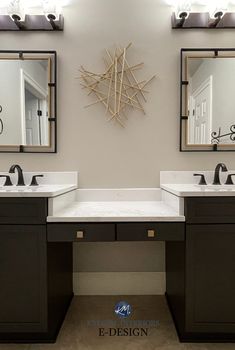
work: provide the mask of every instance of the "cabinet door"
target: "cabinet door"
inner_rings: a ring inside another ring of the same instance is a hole
[[[187,225],[186,230],[186,331],[191,332],[206,332],[231,333],[235,332],[235,225],[231,224],[221,224],[217,225]]]
[[[47,330],[47,309],[46,305],[47,299],[47,294],[46,290],[47,286],[46,261],[46,226],[40,225],[0,225],[0,332],[8,333],[17,332],[41,332]]]

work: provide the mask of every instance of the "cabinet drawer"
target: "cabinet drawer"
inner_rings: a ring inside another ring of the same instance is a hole
[[[120,241],[179,241],[184,241],[184,236],[185,236],[184,232],[185,228],[184,227],[184,223],[121,223],[117,225],[117,240]]]
[[[108,223],[102,224],[99,223],[95,224],[86,224],[80,223],[82,224],[59,223],[61,224],[48,224],[48,233],[47,231],[48,236],[47,238],[49,242],[60,242],[66,241],[83,242],[106,241],[115,241],[115,224]]]
[[[42,224],[46,223],[47,211],[47,198],[0,198],[0,224]]]
[[[185,210],[186,222],[194,224],[213,223],[235,223],[235,198],[229,197],[212,197],[202,198],[198,197],[196,198],[185,198]]]

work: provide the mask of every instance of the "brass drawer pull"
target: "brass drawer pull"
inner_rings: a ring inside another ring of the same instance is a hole
[[[77,239],[83,239],[84,237],[84,231],[77,231],[76,235]]]
[[[155,230],[147,230],[147,234],[148,238],[154,238],[156,235]]]

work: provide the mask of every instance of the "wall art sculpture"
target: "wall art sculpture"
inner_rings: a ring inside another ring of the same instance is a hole
[[[79,70],[81,74],[80,76],[82,88],[88,90],[88,95],[93,94],[96,100],[85,107],[89,107],[101,103],[105,108],[108,121],[115,120],[124,128],[128,112],[131,109],[138,110],[145,114],[146,114],[143,106],[143,102],[147,102],[146,95],[148,92],[145,88],[156,76],[151,77],[150,79],[139,81],[136,76],[136,72],[143,67],[144,63],[133,64],[129,63],[128,56],[128,49],[132,46],[131,42],[126,48],[116,47],[112,53],[107,49],[105,50],[106,54],[104,58],[105,68],[104,73],[96,73],[88,70],[82,66]]]

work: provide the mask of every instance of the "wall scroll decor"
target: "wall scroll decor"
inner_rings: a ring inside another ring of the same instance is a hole
[[[97,100],[84,107],[88,107],[100,103],[106,108],[106,114],[109,113],[108,121],[115,120],[123,127],[125,126],[125,120],[127,117],[128,108],[138,110],[145,114],[145,111],[142,104],[142,101],[147,102],[145,95],[148,91],[145,90],[146,85],[150,83],[155,77],[155,76],[147,80],[138,81],[134,72],[135,71],[140,69],[143,67],[143,63],[133,65],[129,64],[127,57],[127,52],[131,45],[131,43],[125,48],[116,47],[113,54],[108,50],[105,50],[106,54],[104,61],[106,67],[104,73],[101,74],[92,72],[86,69],[82,66],[80,70],[81,87],[88,90],[88,95],[92,94],[97,98]]]
[[[3,132],[3,130],[4,128],[2,119],[0,117],[0,136]],[[0,114],[2,111],[2,107],[0,104]]]
[[[212,132],[211,137],[212,137],[211,142],[213,144],[219,144],[222,138],[230,137],[229,138],[231,142],[235,142],[235,125],[232,125],[230,128],[230,132],[229,132],[225,134],[221,134],[221,128],[219,128],[219,132]]]

